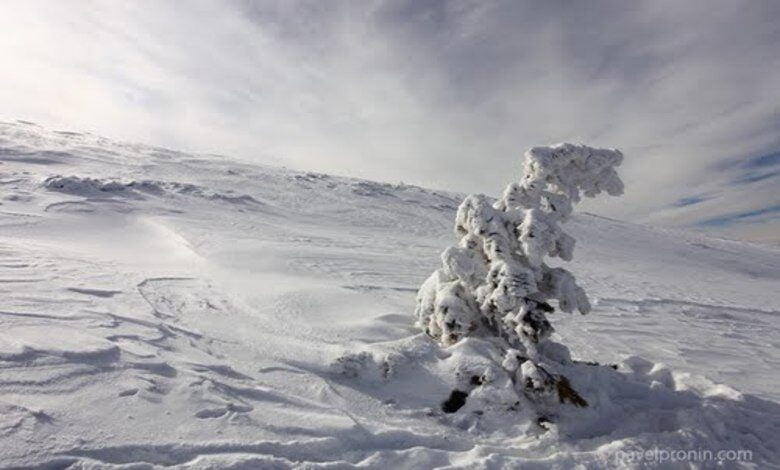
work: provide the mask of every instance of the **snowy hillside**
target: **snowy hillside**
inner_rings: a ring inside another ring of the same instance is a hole
[[[618,453],[657,448],[750,451],[750,460],[721,462],[723,467],[780,468],[780,249],[628,224],[587,214],[576,216],[567,228],[578,240],[576,257],[569,267],[590,296],[594,311],[587,316],[556,313],[551,320],[577,359],[619,366],[594,372],[579,388],[597,406],[572,412],[560,425],[515,426],[509,413],[504,424],[486,423],[460,413],[444,413],[440,406],[453,389],[454,365],[463,347],[442,350],[414,327],[415,292],[439,261],[439,252],[453,241],[454,212],[463,197],[430,190],[244,164],[224,158],[114,142],[90,135],[49,131],[28,123],[0,123],[0,468],[58,468],[139,464],[128,468],[180,466],[191,468],[514,468],[526,463],[529,468],[585,468],[642,465],[617,460]],[[693,462],[665,462],[670,467],[686,468]],[[695,463],[709,469],[714,461]]]

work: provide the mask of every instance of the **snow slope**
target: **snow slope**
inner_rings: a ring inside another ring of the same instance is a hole
[[[634,225],[589,215],[576,216],[567,229],[579,240],[571,268],[591,297],[595,309],[589,316],[552,315],[558,336],[580,360],[619,364],[618,370],[597,367],[578,386],[595,406],[570,415],[557,426],[517,426],[507,414],[506,423],[486,423],[464,413],[444,414],[439,407],[454,387],[454,375],[472,343],[441,350],[412,327],[416,289],[439,262],[439,252],[453,241],[453,217],[461,197],[424,189],[243,164],[225,158],[115,142],[87,134],[48,131],[28,122],[0,123],[0,468],[174,467],[195,468],[549,468],[642,466],[616,460],[616,452],[650,448],[750,450],[752,458],[720,467],[773,468],[780,463],[780,249]],[[666,462],[673,467],[688,468],[689,462]]]

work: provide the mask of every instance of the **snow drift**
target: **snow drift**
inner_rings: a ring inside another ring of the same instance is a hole
[[[665,461],[665,467],[722,467],[770,468],[780,461],[780,394],[777,390],[780,338],[780,254],[776,249],[627,224],[585,214],[573,216],[566,226],[579,240],[576,258],[569,264],[597,313],[588,316],[550,315],[553,342],[569,344],[572,352],[570,386],[589,402],[587,408],[568,405],[550,416],[514,420],[479,412],[494,395],[480,392],[494,378],[485,376],[486,366],[506,358],[491,356],[490,340],[471,336],[443,349],[410,324],[417,288],[436,266],[437,255],[451,243],[449,233],[461,196],[404,185],[392,185],[239,163],[230,159],[117,142],[86,134],[52,132],[24,122],[0,124],[0,468],[166,468],[501,468],[644,467],[634,451],[712,450],[706,461]],[[442,405],[461,401],[454,389],[470,395],[456,413],[447,413]]]

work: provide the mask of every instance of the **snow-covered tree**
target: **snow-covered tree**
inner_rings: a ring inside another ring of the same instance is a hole
[[[585,293],[567,269],[546,265],[544,257],[558,257],[565,261],[572,259],[575,240],[560,227],[571,215],[573,206],[583,195],[593,197],[603,192],[616,196],[622,194],[623,185],[615,170],[624,157],[620,151],[569,144],[559,144],[551,147],[533,147],[525,153],[524,172],[521,182],[508,185],[501,199],[494,201],[484,195],[471,195],[465,198],[457,212],[455,230],[460,239],[459,243],[446,249],[441,256],[443,266],[428,278],[418,292],[416,313],[418,326],[444,346],[450,346],[472,337],[487,339],[502,357],[501,367],[510,377],[516,391],[534,401],[552,397],[555,402],[586,406],[587,402],[572,388],[565,375],[554,373],[571,361],[568,348],[548,340],[554,330],[546,316],[554,311],[553,301],[561,311],[588,313],[591,307]]]

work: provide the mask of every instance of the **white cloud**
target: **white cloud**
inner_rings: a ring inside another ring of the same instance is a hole
[[[746,212],[779,203],[778,178],[751,185],[734,184],[741,167],[724,163],[779,151],[780,98],[775,88],[780,81],[780,32],[776,28],[780,5],[758,1],[662,2],[625,2],[305,1],[236,1],[74,2],[0,1],[0,99],[4,119],[21,118],[63,128],[91,130],[112,137],[277,162],[297,167],[385,180],[399,180],[463,191],[497,192],[519,172],[520,154],[528,146],[566,140],[623,148],[628,156],[622,170],[629,192],[620,200],[595,202],[586,207],[609,216],[659,224],[690,225],[724,214]],[[708,201],[675,209],[674,201],[707,193]],[[727,233],[751,238],[751,228],[745,223]],[[755,237],[767,237],[764,227]]]

